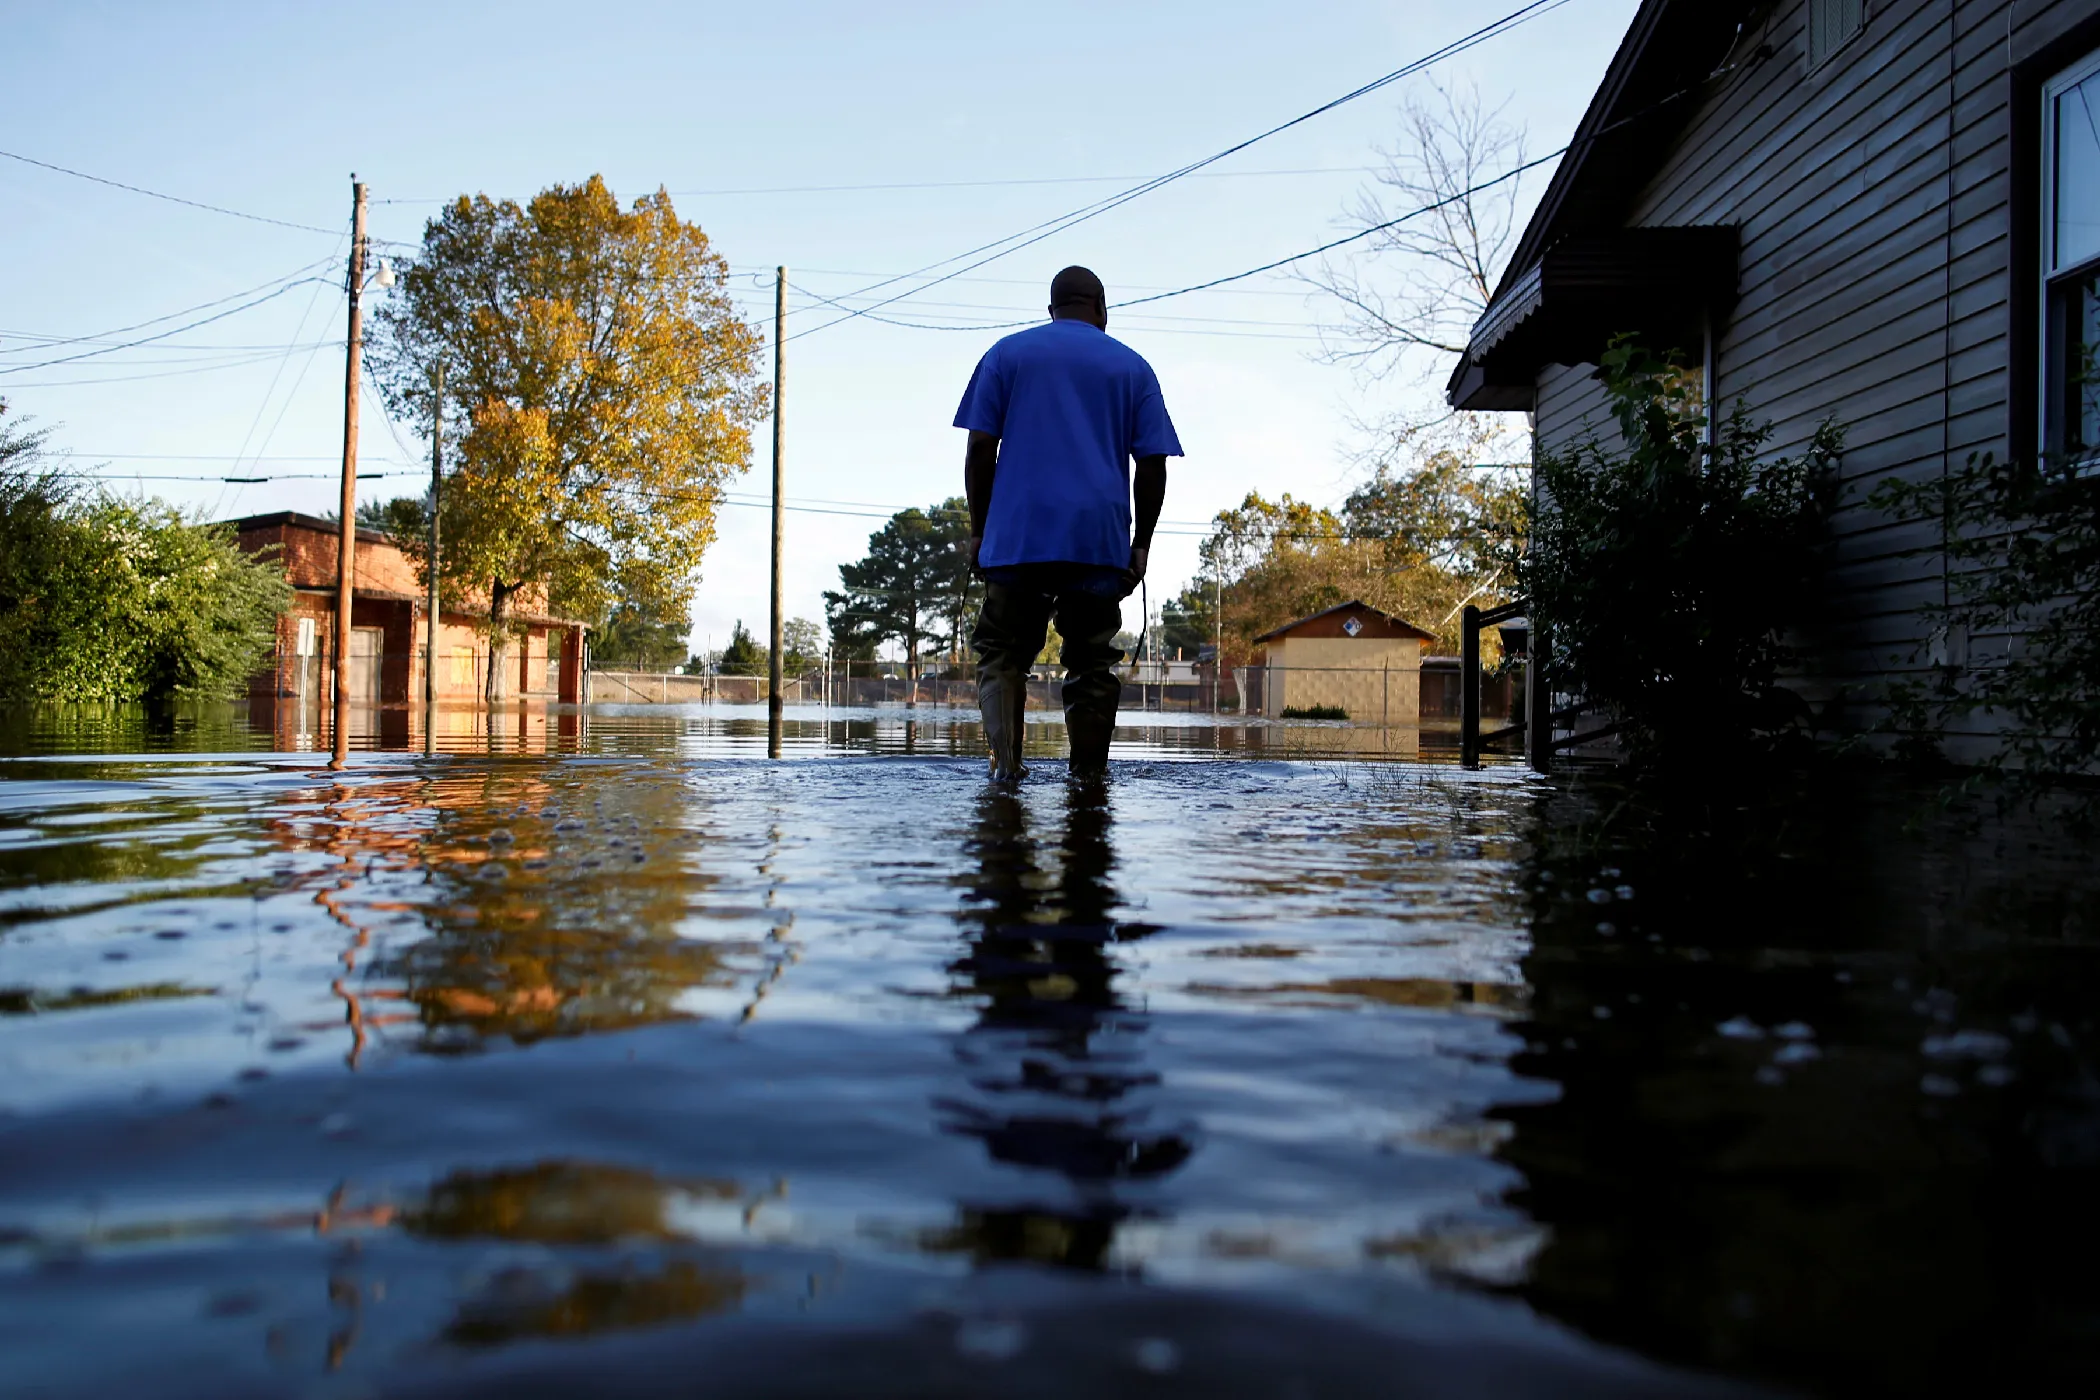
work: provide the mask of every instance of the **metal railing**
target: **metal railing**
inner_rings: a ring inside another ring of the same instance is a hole
[[[1585,731],[1576,726],[1583,716],[1598,713],[1599,707],[1577,694],[1555,694],[1555,678],[1547,661],[1552,653],[1543,621],[1529,617],[1529,600],[1517,599],[1487,610],[1468,605],[1462,611],[1460,750],[1463,765],[1478,768],[1486,745],[1521,736],[1527,761],[1538,772],[1548,771],[1554,755],[1616,737],[1621,727],[1610,720]],[[1487,626],[1498,626],[1503,635],[1505,657],[1522,656],[1524,668],[1523,715],[1495,729],[1482,733],[1480,631]],[[1556,699],[1568,701],[1556,707]]]

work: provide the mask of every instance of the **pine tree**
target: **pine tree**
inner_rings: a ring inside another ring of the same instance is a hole
[[[916,680],[924,653],[960,646],[978,589],[962,547],[967,537],[967,509],[961,498],[953,498],[927,512],[914,508],[898,513],[869,538],[869,552],[860,562],[840,565],[842,590],[825,592],[826,614],[835,644],[843,654],[871,650],[885,641],[897,641],[906,648],[910,675]]]

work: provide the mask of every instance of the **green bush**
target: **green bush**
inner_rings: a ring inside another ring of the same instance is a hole
[[[1795,655],[1785,636],[1811,614],[1817,594],[1842,433],[1826,422],[1799,457],[1766,457],[1770,427],[1751,423],[1741,404],[1714,424],[1711,443],[1697,384],[1681,367],[1622,338],[1602,356],[1602,372],[1622,441],[1608,445],[1593,435],[1536,463],[1535,511],[1528,551],[1515,565],[1535,619],[1546,624],[1555,689],[1574,692],[1610,712],[1629,760],[1641,769],[1751,758],[1805,731],[1806,705],[1778,679]]]
[[[291,602],[279,565],[241,553],[230,528],[193,522],[163,502],[126,500],[88,493],[41,467],[39,437],[0,425],[0,698],[108,702],[188,696],[221,697],[238,692],[267,661],[274,645],[276,618]]]
[[[1284,707],[1281,711],[1281,717],[1287,719],[1326,720],[1347,720],[1349,716],[1346,710],[1337,706],[1322,705]]]
[[[1912,756],[1938,756],[1940,732],[1978,719],[2003,733],[1983,762],[2015,791],[2032,795],[2066,777],[2091,776],[2100,765],[2100,478],[2075,461],[2001,462],[1989,456],[1971,456],[1963,468],[1926,482],[1884,482],[1869,503],[1898,515],[1941,521],[1943,540],[1913,553],[1947,555],[1951,563],[1949,599],[1927,610],[1940,660],[1924,677],[1898,680],[1891,686],[1889,726]]]

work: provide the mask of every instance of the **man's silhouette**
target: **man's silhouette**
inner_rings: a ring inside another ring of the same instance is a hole
[[[1027,675],[1055,619],[1062,640],[1063,692],[1072,769],[1080,774],[1104,771],[1121,689],[1114,639],[1121,625],[1119,604],[1141,581],[1166,490],[1165,458],[1182,452],[1152,368],[1137,353],[1106,335],[1106,291],[1093,272],[1075,265],[1052,279],[1048,323],[1002,338],[981,358],[953,421],[969,432],[964,475],[971,519],[970,560],[987,581],[985,601],[972,640],[979,659],[980,701],[994,780],[1019,780]],[[1133,460],[1136,521],[1132,532]]]

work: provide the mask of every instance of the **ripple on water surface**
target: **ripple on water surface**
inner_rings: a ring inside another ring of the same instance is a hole
[[[15,758],[0,790],[0,1344],[53,1392],[263,1393],[361,1375],[393,1393],[551,1393],[713,1374],[734,1392],[1069,1393],[1074,1389],[1358,1394],[1371,1377],[1419,1376],[1420,1393],[1684,1393],[1694,1383],[1633,1353],[1712,1367],[1716,1358],[1557,1298],[1554,1143],[1574,1144],[1562,1106],[1646,1019],[1677,1072],[1771,1098],[1759,1075],[1829,1077],[1844,1037],[1747,1003],[1735,1025],[1676,994],[1747,954],[1661,933],[1632,877],[1584,856],[1575,879],[1536,848],[1536,818],[1555,790],[1519,771],[1230,757],[1195,764],[1189,740],[1131,746],[1109,786],[1066,783],[1053,763],[1017,792],[987,788],[973,760],[864,752],[814,735],[796,762],[748,759],[748,735],[611,723],[571,753],[359,756],[337,773],[300,754]],[[2019,1060],[2017,1037],[1947,1026],[1918,1063],[1971,1095]],[[1512,1291],[1631,1351],[1600,1346],[1539,1318]]]

